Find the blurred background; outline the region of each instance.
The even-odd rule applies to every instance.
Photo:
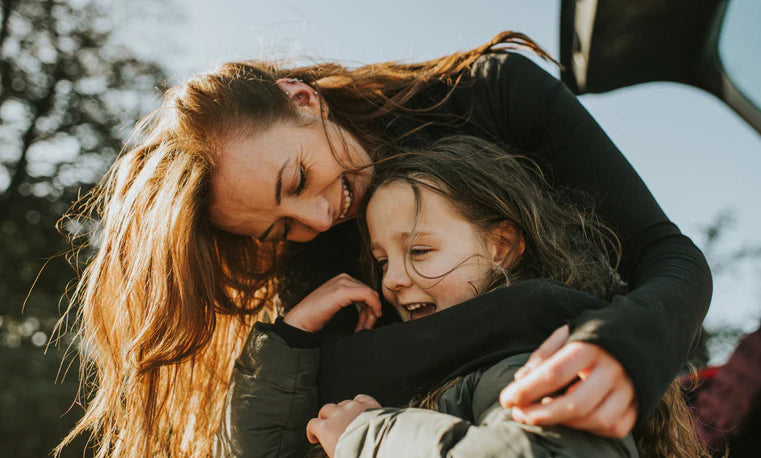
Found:
[[[506,28],[524,32],[557,57],[560,1],[554,0],[517,1],[386,1],[382,2],[316,1],[253,2],[242,0],[135,0],[127,3],[114,0],[0,0],[0,413],[0,456],[46,456],[82,413],[78,391],[78,361],[68,333],[51,340],[53,327],[66,306],[65,294],[75,276],[66,259],[67,242],[54,225],[76,196],[87,191],[110,165],[136,120],[156,106],[164,88],[227,60],[278,57],[298,63],[337,59],[350,66],[386,60],[421,60],[477,46]],[[761,213],[758,202],[761,197],[761,137],[713,96],[693,88],[672,83],[650,83],[601,95],[584,95],[581,100],[642,176],[670,218],[704,250],[715,274],[715,292],[706,325],[708,363],[724,363],[739,336],[758,327],[761,316]],[[82,456],[83,440],[68,448],[64,456]],[[555,76],[557,69],[542,63]]]

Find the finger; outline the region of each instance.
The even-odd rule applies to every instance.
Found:
[[[333,291],[330,302],[341,308],[345,307],[354,303],[362,303],[371,308],[374,314],[380,317],[381,311],[381,307],[379,295],[375,291],[363,284],[344,287]]]
[[[361,403],[368,405],[372,406],[367,408],[380,408],[381,406],[376,399],[371,396],[364,394],[359,394],[355,396],[354,400]]]
[[[564,345],[569,335],[569,325],[564,325],[553,332],[531,355],[528,360],[515,374],[514,379],[518,380],[526,375],[534,368],[551,356]]]
[[[587,344],[573,342],[566,345],[542,363],[523,378],[515,381],[508,385],[500,394],[500,402],[505,407],[522,406],[548,395],[567,385],[576,378],[579,373],[591,365],[599,356],[599,347]]]
[[[339,407],[343,407],[353,401],[351,400],[345,400],[340,402],[336,405]]]
[[[354,332],[357,332],[361,330],[366,329],[365,327],[365,323],[367,320],[367,315],[366,308],[363,307],[360,311],[358,315],[357,326],[356,324]]]
[[[515,420],[534,425],[550,426],[563,423],[586,416],[599,406],[608,393],[608,387],[612,386],[613,377],[600,371],[592,371],[588,379],[578,381],[564,394],[548,401],[543,400],[538,404],[532,404],[518,407],[519,412]]]
[[[321,419],[328,419],[337,408],[336,404],[330,403],[329,404],[325,404],[320,410],[318,413],[318,418]]]
[[[630,432],[636,418],[636,410],[632,392],[631,392],[626,384],[609,393],[590,413],[585,416],[565,422],[564,425],[577,429],[585,430],[600,435],[607,437],[622,437]],[[632,421],[631,414],[635,414]]]
[[[585,429],[587,428],[576,428],[579,429],[583,429],[599,436],[615,438],[622,438],[631,432],[636,422],[637,414],[636,404],[633,404],[618,416],[616,421],[607,426],[602,426],[595,428]]]
[[[368,312],[367,318],[364,325],[364,329],[368,330],[373,329],[378,319],[376,316]]]
[[[318,444],[320,434],[323,427],[323,420],[316,418],[312,418],[307,424],[306,428],[306,432],[307,438],[309,443],[314,444]]]

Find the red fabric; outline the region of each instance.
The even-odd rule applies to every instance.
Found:
[[[726,364],[718,368],[711,368],[703,375],[712,380],[698,395],[695,407],[696,416],[705,425],[702,432],[709,446],[717,448],[743,432],[743,423],[754,409],[761,409],[761,338],[761,327],[759,329],[743,338]]]

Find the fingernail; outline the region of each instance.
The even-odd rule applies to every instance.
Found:
[[[500,393],[500,401],[501,405],[508,408],[514,406],[514,400],[513,398],[514,394],[514,390],[510,384]]]
[[[517,408],[513,408],[512,411],[512,416],[514,420],[520,422],[525,423],[528,421],[528,417],[526,416],[524,412]]]
[[[518,380],[524,377],[524,376],[528,374],[529,370],[529,369],[525,366],[517,370],[514,375],[514,380]]]

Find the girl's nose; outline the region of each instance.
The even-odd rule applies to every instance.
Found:
[[[411,286],[411,282],[405,263],[401,260],[393,262],[393,264],[389,258],[386,271],[383,276],[383,286],[388,289],[393,291],[397,291],[402,288]]]

